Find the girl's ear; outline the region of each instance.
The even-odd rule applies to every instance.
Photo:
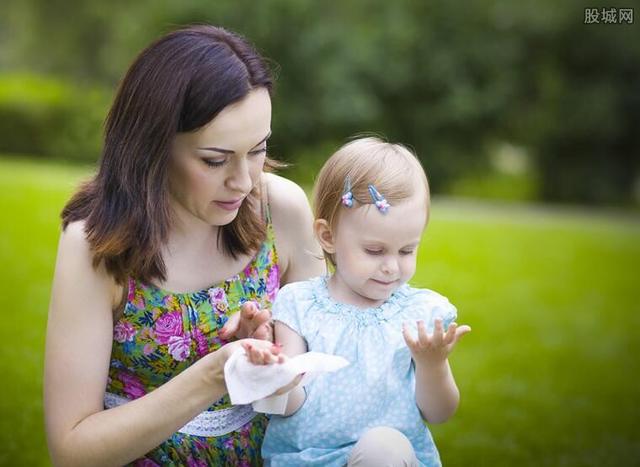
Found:
[[[321,246],[324,251],[330,254],[334,254],[335,252],[334,240],[333,235],[328,223],[325,219],[316,219],[313,226],[316,237]]]

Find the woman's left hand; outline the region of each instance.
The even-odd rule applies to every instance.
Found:
[[[411,352],[414,361],[421,363],[432,364],[442,363],[452,351],[454,347],[463,335],[471,331],[471,328],[467,325],[458,326],[455,322],[450,324],[446,332],[444,331],[442,319],[438,318],[434,322],[434,331],[432,335],[428,335],[424,321],[417,321],[418,336],[416,340],[411,335],[407,326],[403,325],[403,334],[405,341]]]
[[[240,311],[231,316],[219,332],[219,336],[225,340],[249,338],[264,340],[273,341],[273,326],[270,319],[271,314],[269,309],[259,309],[255,302],[245,302],[242,306]]]

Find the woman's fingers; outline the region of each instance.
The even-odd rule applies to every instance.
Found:
[[[250,301],[244,303],[241,307],[240,311],[232,315],[218,333],[221,338],[228,340],[234,337],[239,339],[243,338],[252,337],[259,339],[272,340],[272,327],[270,323],[271,314],[269,309],[259,309],[256,303]]]
[[[269,318],[267,318],[267,321],[259,325],[252,334],[251,337],[256,339],[265,340],[273,342],[273,325]],[[267,312],[268,314],[268,310],[264,310]],[[270,317],[270,313],[268,316]]]
[[[235,336],[239,329],[240,323],[240,313],[236,313],[230,317],[222,328],[218,332],[219,337],[228,341],[231,337]]]

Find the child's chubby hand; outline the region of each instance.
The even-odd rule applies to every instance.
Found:
[[[243,342],[242,345],[250,362],[257,365],[282,364],[289,358],[282,353],[280,344],[274,344],[267,346],[262,346],[258,347],[250,342]],[[271,396],[284,394],[290,391],[299,384],[304,374],[304,373],[298,375],[288,384],[280,388],[271,395]]]
[[[462,336],[471,331],[470,326],[466,325],[459,326],[455,323],[450,324],[446,332],[444,331],[442,319],[436,318],[434,321],[434,331],[432,335],[428,335],[424,321],[420,320],[417,323],[418,335],[416,340],[411,334],[405,322],[403,325],[403,336],[407,345],[411,352],[413,358],[417,363],[430,364],[439,364],[446,360],[449,355]]]
[[[281,352],[281,346],[278,344],[272,344],[265,346],[257,346],[246,340],[242,345],[250,362],[257,365],[266,365],[274,363],[284,363],[287,357]]]

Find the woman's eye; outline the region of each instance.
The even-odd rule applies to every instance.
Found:
[[[250,152],[249,154],[252,155],[262,155],[260,154],[266,153],[267,148],[265,146],[264,148],[258,149]]]
[[[366,249],[365,248],[365,252],[370,255],[380,255],[384,252],[382,250]]]
[[[223,165],[226,161],[226,159],[222,160],[204,159],[203,158],[204,163],[211,167],[219,167]]]

